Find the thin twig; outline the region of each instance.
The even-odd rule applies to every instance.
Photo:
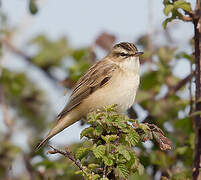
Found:
[[[191,80],[194,74],[195,73],[192,73],[190,74],[183,79],[181,80],[174,86],[168,91],[164,97],[164,99],[166,99],[172,94],[176,92],[180,89],[188,82],[190,81],[188,80]]]
[[[195,111],[200,111],[201,109],[201,103],[199,100],[201,97],[201,12],[201,0],[197,0],[196,3],[196,7],[194,11],[193,21],[194,27],[194,37],[195,57],[195,66],[196,64],[195,75],[196,89],[195,96],[196,99],[195,104]],[[194,151],[193,170],[192,179],[194,180],[201,179],[200,165],[201,161],[201,118],[200,114],[197,114],[194,119],[195,139],[195,148],[194,146],[195,151]]]
[[[186,22],[192,22],[192,17],[183,15],[182,14],[179,18]]]
[[[192,77],[189,82],[189,88],[190,102],[190,107],[189,116],[192,114],[193,110],[193,101],[192,88]],[[193,73],[192,62],[191,60],[190,62],[190,69],[191,75]]]
[[[174,86],[168,91],[164,97],[161,98],[165,100],[172,94],[175,93],[180,89],[190,80],[191,80],[194,75],[193,71],[192,73],[188,75],[188,76],[181,80]],[[143,120],[143,123],[150,122],[152,122],[155,117],[153,116],[151,111],[150,109],[146,109],[146,112],[147,110],[149,115]]]
[[[200,10],[201,2],[201,0],[197,0],[196,4],[195,11],[198,10]]]
[[[23,157],[25,165],[30,177],[30,180],[34,180],[35,178],[35,172],[33,167],[30,162],[32,157],[29,156],[25,154],[24,153]]]
[[[108,165],[107,167],[105,164],[103,171],[103,178],[106,178],[107,176]]]
[[[29,56],[19,49],[18,49],[5,38],[1,38],[0,41],[3,45],[5,45],[8,49],[9,50],[15,54],[16,54],[20,56],[29,61],[31,60],[31,56]]]
[[[11,52],[21,57],[25,60],[30,64],[38,68],[31,60],[32,60],[32,57],[28,55],[21,50],[16,47],[6,39],[2,39],[4,38],[0,39],[0,42]],[[49,71],[42,68],[39,69],[42,70],[47,76],[47,77],[55,82],[59,82],[58,81]]]
[[[57,149],[53,147],[50,145],[48,146],[54,150],[52,151],[48,151],[49,154],[54,154],[58,153],[63,155],[64,156],[68,158],[76,164],[78,168],[84,172],[85,172],[85,171],[80,162],[80,161],[75,159],[75,158],[71,153],[68,147],[67,147],[65,152]]]

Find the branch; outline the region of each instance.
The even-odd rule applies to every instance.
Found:
[[[187,82],[191,80],[194,74],[195,73],[192,73],[190,74],[186,77],[178,82],[176,85],[171,88],[170,89],[166,94],[164,97],[164,99],[166,99],[172,94],[176,92],[184,86]]]
[[[171,148],[171,144],[170,140],[166,137],[165,136],[163,131],[155,125],[153,124],[145,123],[151,130],[153,134],[154,137],[159,144],[160,148],[160,149],[164,151],[165,150],[170,150]]]
[[[201,97],[201,12],[201,0],[197,0],[196,3],[195,15],[193,20],[194,26],[194,38],[195,56],[195,60],[196,68],[195,72],[196,88],[196,92],[195,111],[201,111],[201,103],[199,100]],[[194,154],[193,167],[193,180],[201,179],[200,165],[201,161],[201,117],[199,113],[198,115],[196,115],[194,119],[195,139],[195,144],[194,148],[195,150]]]
[[[192,89],[192,78],[189,83],[189,88],[190,102],[190,106],[189,117],[192,113],[194,108],[193,104],[193,100]],[[191,60],[190,70],[192,74],[193,72],[192,64],[193,64]],[[191,119],[192,121],[192,118]]]
[[[103,178],[106,178],[107,176],[108,165],[107,167],[105,164],[103,171]]]
[[[12,52],[15,54],[16,54],[22,57],[28,61],[32,60],[31,59],[31,57],[27,55],[22,51],[13,46],[7,39],[0,39],[0,42],[4,45]]]
[[[35,175],[34,168],[32,166],[30,162],[32,157],[27,156],[29,155],[24,154],[23,157],[26,168],[30,177],[30,180],[34,180],[35,179]]]
[[[57,154],[58,153],[68,158],[75,163],[75,164],[81,171],[85,172],[85,171],[80,162],[80,161],[75,159],[75,158],[71,153],[68,147],[67,147],[65,152],[57,149],[53,147],[50,145],[48,146],[54,150],[51,150],[47,152],[50,154]]]
[[[181,80],[174,86],[170,88],[170,89],[162,99],[167,99],[171,94],[175,93],[181,88],[189,81],[191,80],[194,75],[193,71],[192,73],[188,75],[188,76]],[[143,123],[152,122],[154,122],[154,116],[153,116],[151,111],[150,109],[146,109],[146,112],[147,110],[149,114],[143,121]],[[129,112],[128,112],[129,114],[131,113]]]
[[[192,22],[193,19],[191,18],[193,17],[182,15],[178,17],[180,18],[180,19],[187,22]]]
[[[13,53],[21,57],[25,60],[30,64],[38,68],[39,68],[39,67],[34,64],[31,60],[32,60],[32,57],[28,55],[21,50],[17,48],[6,39],[2,39],[4,38],[0,39],[0,42],[7,47],[8,50]],[[58,82],[58,80],[47,70],[41,68],[39,69],[41,70],[45,73],[47,77],[55,82]]]
[[[195,11],[198,10],[200,10],[201,2],[201,0],[197,0],[196,4]]]

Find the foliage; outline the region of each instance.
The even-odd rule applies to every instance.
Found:
[[[183,21],[183,15],[180,11],[180,9],[186,12],[190,12],[192,9],[191,10],[191,5],[190,3],[185,1],[186,0],[178,0],[174,1],[170,0],[164,0],[163,3],[165,7],[164,9],[164,13],[167,17],[171,12],[171,16],[166,19],[163,23],[164,28],[166,28],[167,24],[168,23],[175,19],[182,19]]]
[[[115,105],[112,106],[104,107],[103,110],[98,110],[88,115],[87,121],[91,126],[82,131],[80,136],[87,138],[82,147],[78,148],[75,153],[75,158],[80,162],[82,169],[76,173],[81,174],[87,179],[108,179],[112,178],[119,179],[127,179],[131,174],[137,173],[140,177],[144,172],[144,166],[140,162],[139,158],[134,148],[140,143],[155,138],[158,143],[159,141],[160,149],[165,150],[172,149],[169,141],[164,135],[162,131],[154,125],[148,124],[140,123],[136,120],[131,119],[124,115],[118,114],[115,110]],[[57,152],[55,151],[49,151],[49,153],[54,154]]]
[[[34,15],[35,14],[38,12],[38,8],[36,4],[36,1],[34,0],[29,0],[29,7],[30,13]]]
[[[6,104],[10,104],[16,111],[17,115],[24,119],[25,123],[35,130],[41,132],[45,127],[46,122],[45,121],[47,117],[44,115],[46,114],[48,105],[46,103],[46,98],[43,93],[45,93],[40,89],[32,82],[31,82],[23,72],[19,73],[11,71],[5,68],[2,68],[0,82],[4,97],[5,97]]]
[[[123,115],[117,114],[115,111],[115,106],[105,107],[103,111],[97,110],[99,111],[89,114],[88,118],[88,122],[91,126],[83,130],[80,137],[85,137],[93,142],[90,147],[82,147],[78,149],[76,153],[76,157],[86,166],[90,173],[90,175],[94,173],[98,177],[105,178],[113,175],[117,178],[126,178],[133,173],[138,172],[140,176],[143,172],[144,168],[140,162],[133,148],[139,143],[152,138],[155,132],[151,132],[151,130],[148,125],[140,123],[127,117]]]
[[[89,67],[94,59],[91,51],[90,48],[86,48],[72,49],[69,45],[66,38],[62,37],[54,41],[47,38],[44,34],[41,34],[31,40],[29,44],[37,47],[38,51],[35,53],[34,57],[31,57],[30,60],[33,64],[47,72],[51,74],[51,71],[56,68],[61,68],[69,74],[69,79],[70,79],[74,82],[75,82],[81,77],[82,73],[86,71]],[[67,64],[67,69],[65,68],[64,70],[63,66],[68,63],[72,65],[68,66]],[[71,59],[72,57],[73,62],[69,62],[70,57]]]

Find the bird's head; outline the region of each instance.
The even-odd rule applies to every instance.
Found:
[[[142,53],[144,52],[138,52],[137,48],[136,47],[133,43],[126,42],[123,42],[119,43],[114,46],[110,52],[108,56],[114,61],[121,62],[125,60],[131,59],[134,60],[138,60],[140,55],[144,54]]]

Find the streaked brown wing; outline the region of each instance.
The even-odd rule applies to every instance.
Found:
[[[58,120],[65,116],[65,115],[75,107],[78,105],[91,94],[97,90],[98,89],[102,87],[109,81],[111,77],[113,72],[117,69],[117,66],[114,64],[105,60],[102,60],[93,65],[80,79],[76,84],[70,97],[70,99],[68,103],[62,111],[58,116]]]

